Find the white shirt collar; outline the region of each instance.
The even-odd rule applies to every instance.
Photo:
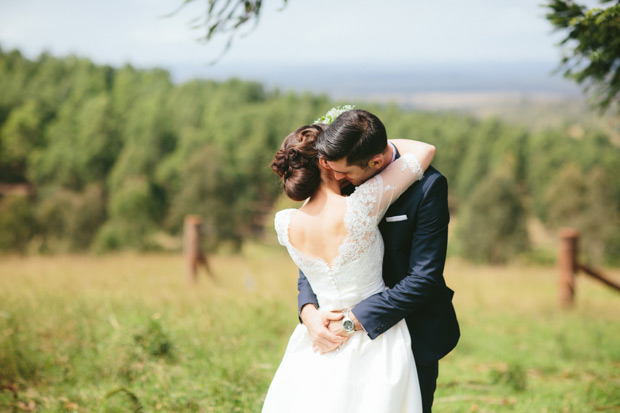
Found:
[[[397,151],[395,145],[391,142],[388,141],[388,145],[389,143],[392,147],[393,151],[392,156],[392,160],[391,158],[390,164],[394,162],[396,158],[396,155]]]

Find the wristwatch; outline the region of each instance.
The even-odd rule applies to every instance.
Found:
[[[344,316],[342,320],[343,327],[345,331],[345,332],[349,333],[349,334],[354,332],[355,330],[355,325],[353,321],[349,316],[349,311],[345,311],[343,312]]]

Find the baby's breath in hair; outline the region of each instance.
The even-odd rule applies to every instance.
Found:
[[[337,106],[331,109],[324,115],[315,121],[314,124],[320,123],[329,125],[341,114],[346,111],[354,109],[356,107],[353,105],[345,105],[343,106]]]

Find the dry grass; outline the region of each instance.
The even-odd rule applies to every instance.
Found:
[[[191,286],[186,282],[181,257],[173,255],[140,255],[32,257],[3,257],[0,262],[0,390],[0,410],[18,409],[44,411],[110,411],[142,409],[146,411],[259,411],[265,392],[296,322],[296,269],[281,248],[255,245],[247,248],[242,255],[222,255],[211,258],[217,279],[208,279],[203,273],[197,285]],[[620,294],[584,276],[578,279],[576,308],[565,312],[557,306],[556,269],[544,267],[486,267],[451,258],[445,271],[448,284],[456,291],[455,302],[463,333],[458,348],[441,362],[435,412],[486,411],[562,411],[620,410]],[[620,270],[606,270],[607,274],[620,281]]]

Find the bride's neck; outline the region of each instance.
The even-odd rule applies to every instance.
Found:
[[[334,179],[332,175],[322,171],[321,176],[321,182],[316,190],[312,196],[311,195],[310,201],[316,203],[316,202],[321,203],[332,197],[336,196],[341,197],[341,192],[340,183]]]
[[[332,172],[327,170],[323,168],[320,168],[321,182],[318,189],[319,191],[323,191],[327,194],[335,194],[339,196],[341,195],[341,191],[340,182],[335,179]]]
[[[310,203],[315,206],[323,204],[333,197],[341,197],[341,189],[340,184],[334,177],[332,172],[319,163],[320,174],[321,182],[313,194],[304,205],[304,206]]]
[[[317,189],[313,197],[320,196],[318,197],[325,196],[330,196],[334,195],[341,196],[341,192],[340,185],[336,182],[322,182]]]

